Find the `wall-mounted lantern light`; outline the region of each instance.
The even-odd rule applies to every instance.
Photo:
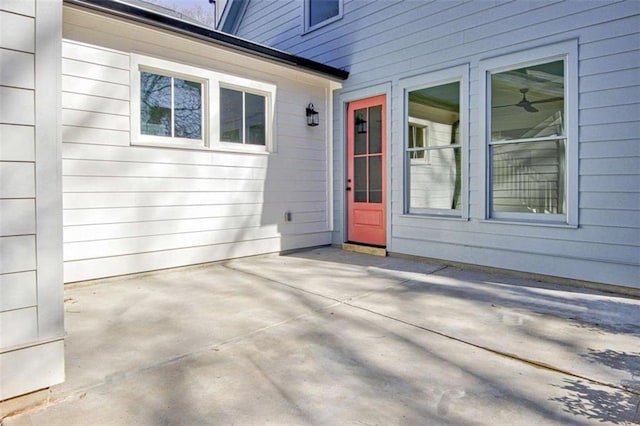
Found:
[[[319,124],[319,114],[315,109],[314,105],[311,103],[307,106],[306,111],[307,125],[310,126],[318,126]]]
[[[355,125],[357,134],[362,134],[367,133],[367,121],[363,118],[360,116],[356,116]]]

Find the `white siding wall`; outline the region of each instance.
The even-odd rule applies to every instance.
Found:
[[[329,81],[169,34],[109,19],[98,19],[88,13],[66,8],[65,13],[65,41],[63,45],[63,95],[64,253],[66,282],[165,268],[330,243],[327,136],[329,125],[326,107]],[[270,83],[276,84],[275,153],[264,154],[134,146],[130,145],[130,80],[129,51]],[[320,111],[321,127],[306,127],[305,106],[312,101]],[[284,222],[284,214],[292,211],[292,222]]]
[[[56,1],[0,0],[0,148],[0,400],[35,391],[60,382],[64,377],[63,344],[63,312],[61,265],[61,227],[60,218],[61,196],[59,184],[59,121],[56,112],[59,107],[59,52],[61,3]]]
[[[400,79],[466,63],[470,64],[470,105],[469,178],[470,220],[457,222],[403,215],[403,178],[401,114],[393,113],[391,140],[391,232],[388,247],[390,251],[635,287],[640,289],[640,103],[640,34],[640,3],[634,0],[618,1],[465,2],[460,1],[413,2],[344,0],[343,19],[307,34],[302,34],[302,1],[278,2],[250,2],[238,35],[337,67],[344,67],[352,73],[335,99],[390,82],[391,106],[395,111],[402,106],[401,91],[396,89]],[[579,50],[579,76],[570,76],[579,79],[579,140],[570,140],[579,145],[579,229],[572,229],[485,222],[482,204],[484,195],[482,153],[485,148],[480,132],[479,87],[478,64],[480,60],[564,41],[577,38]],[[336,185],[341,186],[340,172],[344,153],[341,117],[336,113],[335,153]],[[336,211],[335,229],[343,231],[343,212]],[[343,194],[338,191],[334,205],[341,206]],[[343,233],[334,235],[334,242],[342,242]],[[342,111],[343,105],[335,103],[336,111]]]

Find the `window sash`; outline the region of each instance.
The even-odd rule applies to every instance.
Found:
[[[567,215],[567,174],[568,165],[566,128],[567,106],[567,75],[565,58],[555,58],[524,64],[516,64],[510,67],[487,72],[487,157],[485,163],[487,167],[487,208],[489,217],[497,219],[526,220],[556,222],[565,222]],[[494,139],[494,100],[493,76],[499,74],[557,63],[562,61],[562,95],[554,97],[563,102],[560,114],[561,134],[552,134],[547,136],[518,138],[499,140]],[[558,142],[555,154],[558,163],[549,158],[551,148],[536,150],[541,153],[535,153],[530,150],[538,143],[543,144],[554,141]],[[526,118],[529,114],[538,114],[539,110],[534,112],[516,109],[521,107],[515,104],[510,107],[514,109],[514,120]],[[508,146],[513,146],[517,155],[511,156],[507,151],[497,153],[501,150],[508,150]],[[530,121],[532,126],[538,126],[544,122],[538,121]],[[523,98],[529,93],[525,91]],[[533,131],[537,127],[529,127]]]

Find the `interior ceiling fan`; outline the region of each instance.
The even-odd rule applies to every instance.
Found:
[[[559,101],[565,99],[562,97],[556,97],[534,101],[531,101],[526,98],[526,95],[529,90],[528,88],[522,88],[519,90],[522,95],[522,99],[518,103],[514,104],[502,105],[494,107],[495,108],[511,107],[514,106],[523,108],[525,111],[533,113],[540,111],[533,106],[533,104],[545,103]]]

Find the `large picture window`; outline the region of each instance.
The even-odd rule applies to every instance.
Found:
[[[467,121],[466,108],[468,67],[463,66],[409,79],[401,84],[405,91],[405,184],[405,211],[409,214],[466,217],[468,211],[466,198],[465,171],[466,156],[463,148],[466,144],[466,131]]]
[[[566,210],[565,189],[565,163],[566,149],[565,118],[565,68],[563,59],[490,74],[491,111],[490,116],[491,129],[489,145],[489,152],[491,184],[490,188],[492,215],[498,217],[500,212],[526,213],[545,215],[564,214]]]
[[[575,106],[577,102],[576,65],[575,43],[568,42],[560,45],[539,48],[529,52],[523,52],[485,61],[480,68],[486,77],[486,129],[487,147],[486,156],[487,196],[486,205],[488,218],[540,222],[577,223],[576,200],[577,179],[575,143],[570,136],[576,134],[576,121]]]

